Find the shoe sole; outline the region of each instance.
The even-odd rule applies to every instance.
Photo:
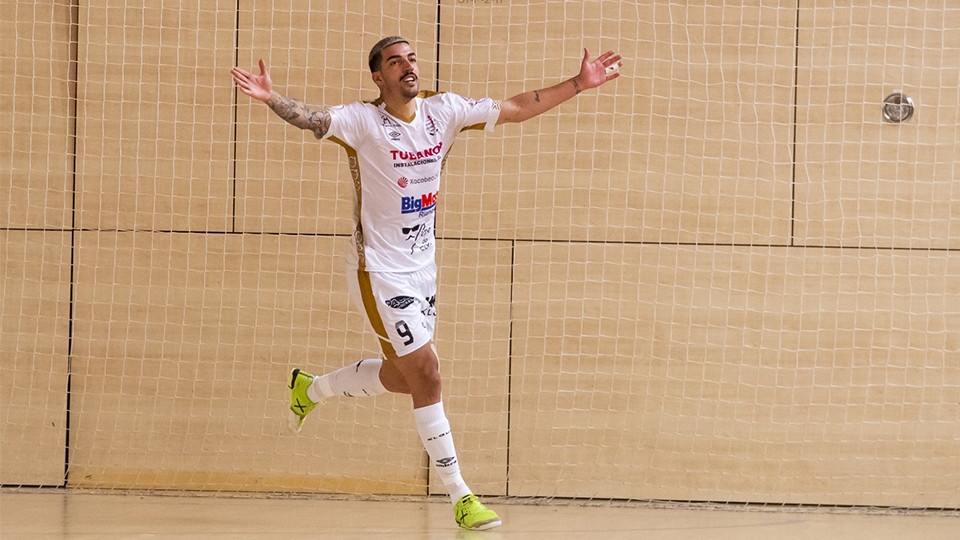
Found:
[[[288,429],[294,434],[298,434],[301,432],[300,425],[300,420],[298,416],[291,412],[288,413],[287,425]]]
[[[502,520],[498,519],[493,520],[476,526],[468,528],[461,525],[461,528],[468,530],[479,531],[483,531],[491,529],[498,527],[502,525]]]

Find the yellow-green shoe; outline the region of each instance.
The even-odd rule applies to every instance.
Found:
[[[314,376],[297,368],[292,370],[291,375],[291,379],[289,387],[291,391],[289,426],[293,432],[299,432],[306,416],[317,404],[309,398],[307,394],[307,389],[313,382]]]
[[[461,528],[473,530],[487,530],[500,526],[502,522],[499,516],[493,511],[488,509],[480,502],[476,496],[472,494],[468,494],[460,499],[454,506],[455,519],[457,523]]]

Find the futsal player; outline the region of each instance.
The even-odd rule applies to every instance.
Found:
[[[264,103],[287,122],[341,145],[347,152],[354,186],[354,246],[348,258],[348,292],[380,340],[382,358],[369,358],[318,377],[294,368],[290,379],[292,427],[299,432],[306,416],[323,400],[338,396],[372,396],[387,392],[411,394],[416,427],[426,450],[453,503],[456,523],[464,529],[485,530],[502,525],[499,516],[480,502],[462,478],[449,422],[443,409],[438,357],[433,344],[437,283],[435,217],[441,189],[440,175],[444,158],[460,132],[469,128],[490,131],[498,124],[526,121],[583,92],[618,78],[621,57],[609,51],[592,60],[585,49],[579,74],[547,88],[522,93],[501,102],[487,98],[474,100],[451,93],[421,92],[417,56],[406,38],[393,36],[380,39],[369,52],[368,65],[380,97],[374,101],[318,108],[276,93],[263,59],[259,63],[259,75],[237,67],[231,73],[241,92]]]

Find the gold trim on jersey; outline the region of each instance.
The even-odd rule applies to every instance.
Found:
[[[418,98],[425,99],[438,95],[444,94],[446,92],[441,92],[426,90],[421,90],[417,95]],[[470,130],[483,130],[487,127],[487,122],[482,122],[463,127],[460,131],[462,132]],[[383,99],[379,97],[371,101],[364,102],[379,108],[383,103]],[[499,110],[502,102],[494,100],[494,108]],[[412,123],[416,116],[413,117],[407,124]]]
[[[350,171],[356,194],[356,229],[354,235],[354,242],[358,255],[358,267],[357,272],[359,289],[366,317],[377,335],[384,353],[391,358],[396,356],[395,349],[388,339],[384,324],[377,307],[377,302],[372,290],[370,275],[365,269],[365,255],[362,226],[360,216],[362,205],[362,182],[357,151],[341,139],[331,136],[330,140],[344,148],[347,154]]]
[[[329,136],[330,140],[344,148],[348,158],[348,163],[352,180],[354,185],[356,199],[355,214],[354,219],[356,226],[353,237],[354,244],[358,255],[358,268],[365,269],[365,260],[364,235],[361,220],[362,198],[362,181],[357,151],[352,147],[342,140],[334,136]]]
[[[442,94],[445,92],[439,92],[427,90],[421,90],[416,97],[422,99],[433,97],[433,96]],[[364,102],[379,108],[383,103],[383,98],[379,97],[373,100]]]
[[[387,334],[383,320],[379,312],[377,302],[372,290],[372,286],[370,278],[370,273],[361,269],[357,270],[358,281],[363,307],[370,324],[378,338],[383,352],[389,358],[393,358],[397,357],[396,351],[392,344],[387,338]]]

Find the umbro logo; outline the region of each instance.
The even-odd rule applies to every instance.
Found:
[[[435,465],[439,468],[444,468],[449,467],[457,463],[456,457],[447,457],[436,460]]]
[[[391,141],[399,141],[401,137],[401,134],[399,130],[399,125],[394,121],[385,115],[381,114],[381,122],[385,133]]]

